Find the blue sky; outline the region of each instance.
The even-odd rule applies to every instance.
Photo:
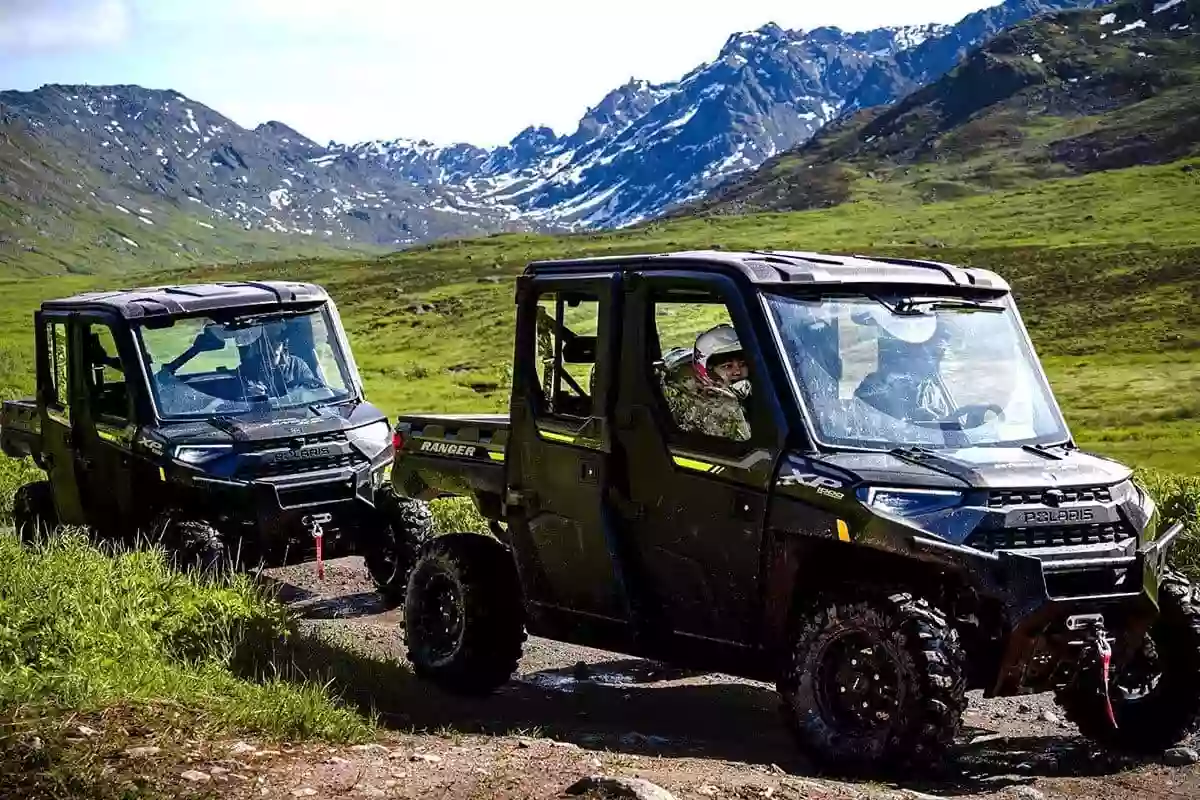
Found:
[[[440,142],[468,141],[485,146],[503,143],[529,124],[548,124],[560,133],[573,131],[578,118],[608,91],[633,77],[659,82],[676,79],[697,64],[712,59],[730,33],[773,22],[790,29],[835,25],[851,31],[889,25],[954,21],[997,0],[839,0],[717,0],[701,13],[695,0],[614,0],[580,3],[543,0],[409,2],[313,0],[0,0],[0,88],[32,89],[46,83],[129,83],[179,91],[249,127],[274,118],[321,142],[407,137]]]

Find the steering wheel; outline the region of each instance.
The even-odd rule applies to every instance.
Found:
[[[997,404],[991,403],[966,404],[957,408],[947,416],[947,420],[965,420],[962,428],[966,430],[977,428],[985,424],[987,412],[993,412],[1002,421],[1005,417],[1004,409]],[[979,420],[971,424],[974,419]]]

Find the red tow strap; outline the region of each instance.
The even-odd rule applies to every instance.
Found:
[[[1109,681],[1111,654],[1111,647],[1102,633],[1098,638],[1098,644],[1102,675],[1102,682],[1106,707],[1107,716],[1114,729],[1118,727],[1115,717],[1114,711],[1109,693]]]
[[[323,550],[323,532],[318,528],[314,535],[316,548],[317,566],[318,577],[320,581],[324,579]],[[1107,665],[1106,672],[1107,674]]]

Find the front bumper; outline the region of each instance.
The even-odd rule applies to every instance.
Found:
[[[372,524],[376,516],[374,501],[377,488],[385,480],[386,464],[364,465],[244,481],[195,476],[193,483],[213,495],[212,501],[236,524],[253,526],[261,549],[290,563],[312,557],[315,553],[315,530],[321,530],[324,556],[330,559],[355,552],[356,533],[364,526]]]
[[[1000,602],[1010,628],[995,684],[985,688],[985,697],[1046,689],[1039,683],[1052,677],[1053,665],[1042,671],[1032,662],[1045,654],[1053,660],[1054,648],[1073,638],[1066,622],[1075,615],[1103,614],[1106,626],[1126,645],[1138,644],[1157,615],[1158,589],[1170,548],[1185,527],[1180,521],[1129,556],[1044,560],[1026,552],[1001,551],[994,553],[956,545],[915,532],[910,539],[914,550],[961,570],[980,595]],[[1119,648],[1114,654],[1116,660],[1127,648]],[[1088,590],[1097,584],[1106,588],[1100,591]]]

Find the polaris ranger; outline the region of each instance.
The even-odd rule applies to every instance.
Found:
[[[451,691],[488,692],[510,679],[527,633],[774,682],[789,726],[808,753],[834,769],[931,765],[954,740],[971,688],[991,697],[1051,691],[1082,733],[1118,750],[1159,751],[1194,731],[1200,711],[1200,612],[1190,584],[1166,563],[1183,522],[1163,519],[1127,467],[1076,448],[1005,281],[991,272],[926,261],[784,252],[686,252],[531,263],[518,281],[514,375],[508,415],[402,415],[395,426],[393,485],[410,504],[450,495],[472,497],[492,533],[452,533],[424,541],[410,570],[404,610],[409,657],[419,675]]]
[[[31,457],[47,478],[21,487],[14,498],[14,524],[23,536],[61,524],[87,526],[104,539],[131,540],[140,533],[159,538],[182,563],[224,567],[233,562],[273,566],[354,552],[355,533],[368,529],[376,541],[386,527],[386,514],[376,507],[376,495],[392,462],[390,427],[384,414],[364,400],[362,384],[334,303],[319,286],[288,282],[238,282],[97,292],[46,302],[35,313],[37,394],[33,399],[3,402],[0,445],[9,457]]]

